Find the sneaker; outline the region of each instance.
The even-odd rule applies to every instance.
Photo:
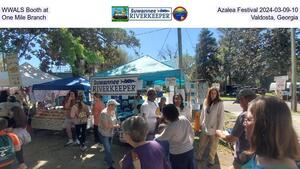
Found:
[[[80,141],[77,139],[76,138],[75,144],[78,145],[80,144]]]
[[[83,151],[87,150],[88,147],[85,145],[84,146],[80,146],[81,151]]]
[[[74,143],[73,140],[69,140],[65,145],[66,146],[70,145]]]
[[[17,169],[27,169],[28,168],[26,164],[25,163],[21,163],[18,167]]]
[[[104,152],[104,146],[101,144],[99,144],[98,147],[100,152]]]

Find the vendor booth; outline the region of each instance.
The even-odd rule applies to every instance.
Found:
[[[29,108],[25,110],[29,110],[30,107],[31,109],[32,104],[31,99],[31,89],[34,84],[44,83],[47,82],[60,79],[60,78],[47,73],[42,71],[39,69],[26,62],[19,66],[19,63],[17,57],[14,58],[14,64],[11,64],[11,60],[7,66],[7,72],[0,72],[0,91],[3,90],[7,90],[10,95],[14,95],[18,101],[25,105],[25,106]],[[7,114],[5,113],[10,111],[8,110],[12,107],[6,105],[11,105],[4,102],[0,104],[0,114]],[[29,111],[24,111],[28,116],[30,119],[31,115]]]
[[[178,83],[177,85],[180,85],[179,82],[183,85],[185,77],[183,72],[179,69],[176,69],[163,63],[148,56],[145,56],[138,59],[132,61],[126,64],[116,68],[112,70],[101,72],[96,74],[94,77],[100,78],[104,78],[118,76],[124,76],[133,75],[138,76],[138,80],[141,80],[142,84],[143,85],[139,87],[144,87],[154,85],[155,81],[165,81],[167,77],[168,78],[174,78],[178,79]],[[180,82],[179,79],[181,80]]]
[[[41,107],[38,107],[36,115],[32,119],[32,128],[39,129],[62,130],[63,126],[65,111],[62,105],[62,101],[67,93],[71,90],[84,92],[85,96],[85,102],[88,103],[89,101],[89,94],[90,86],[89,81],[81,77],[73,77],[69,78],[61,79],[45,83],[33,85],[32,89],[34,93],[35,100],[41,103],[40,101],[49,100],[45,98],[50,98],[50,102],[43,102],[44,105],[41,105]]]
[[[177,82],[177,86],[183,85],[184,81],[184,74],[179,70],[165,64],[148,56],[144,56],[112,70],[107,71],[98,73],[90,79],[92,88],[91,89],[91,93],[99,93],[102,95],[110,97],[118,100],[121,104],[118,110],[118,115],[121,120],[133,115],[133,108],[132,104],[135,100],[135,96],[137,95],[137,91],[145,90],[149,87],[154,87],[158,83],[162,83],[164,86],[166,79],[172,78]]]
[[[184,79],[184,74],[179,70],[165,64],[148,56],[144,56],[112,70],[107,71],[98,73],[90,79],[91,83],[91,93],[99,93],[104,96],[103,99],[104,102],[111,98],[115,99],[121,104],[117,108],[117,118],[122,121],[131,116],[135,115],[139,113],[139,108],[144,101],[138,93],[146,90],[150,87],[156,87],[160,86],[165,85],[169,78],[175,80],[175,84],[172,85],[178,86],[183,85]],[[123,134],[121,130],[118,131],[120,141],[124,142]],[[156,84],[161,83],[161,85]],[[159,93],[162,95],[162,92]]]

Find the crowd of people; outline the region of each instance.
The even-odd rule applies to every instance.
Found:
[[[208,91],[201,110],[200,121],[201,130],[199,143],[194,144],[195,133],[192,126],[193,117],[191,109],[184,104],[184,99],[181,94],[175,93],[171,103],[167,104],[166,98],[162,97],[159,103],[156,102],[157,96],[155,89],[151,88],[147,89],[147,100],[143,101],[141,96],[136,96],[135,114],[121,123],[117,118],[116,107],[120,104],[114,99],[108,100],[106,104],[103,103],[101,95],[97,93],[92,94],[94,100],[90,111],[89,106],[84,103],[82,94],[71,90],[63,103],[65,111],[64,127],[68,139],[66,145],[79,144],[81,151],[86,151],[86,131],[89,116],[93,114],[93,125],[94,140],[101,152],[104,152],[104,161],[109,169],[114,169],[116,166],[112,152],[112,140],[115,129],[122,130],[125,141],[133,147],[118,163],[122,169],[197,169],[197,162],[204,163],[209,169],[216,164],[215,158],[219,141],[221,139],[235,144],[233,168],[238,169],[249,169],[274,168],[294,169],[298,168],[296,162],[300,160],[300,144],[296,133],[293,128],[291,112],[285,102],[275,97],[267,96],[258,96],[249,89],[244,89],[239,92],[237,100],[243,110],[237,118],[234,127],[230,132],[224,130],[224,105],[217,88],[211,87]],[[4,139],[0,140],[0,145],[6,140],[6,146],[1,146],[1,150],[5,147],[7,152],[15,151],[15,155],[6,159],[0,158],[0,168],[12,166],[17,160],[18,169],[27,168],[23,155],[23,146],[31,141],[30,135],[27,131],[28,121],[23,105],[14,96],[10,96],[6,93],[1,93],[1,102],[12,102],[11,106],[7,114],[1,114],[0,123],[0,137]],[[208,155],[204,152],[208,149]]]
[[[5,90],[0,92],[0,105],[1,109],[0,120],[0,148],[1,152],[0,159],[0,168],[11,168],[24,169],[28,168],[25,162],[23,153],[25,145],[31,142],[31,138],[30,134],[26,129],[29,124],[30,126],[29,110],[24,101],[20,98],[18,93],[13,94],[15,95],[10,95],[8,91]]]
[[[150,168],[167,169],[193,169],[197,168],[196,161],[204,162],[206,158],[204,152],[208,148],[208,159],[205,167],[210,168],[214,166],[218,143],[220,138],[224,140],[235,144],[235,151],[233,165],[232,167],[236,169],[262,169],[266,168],[271,169],[298,169],[297,163],[300,159],[300,144],[296,133],[292,125],[292,117],[289,109],[285,102],[275,97],[269,96],[257,96],[251,89],[244,89],[239,92],[237,100],[243,110],[237,118],[234,126],[230,133],[223,131],[224,119],[224,105],[217,88],[212,87],[208,91],[203,106],[200,119],[201,129],[200,140],[198,144],[194,144],[194,133],[189,118],[191,114],[181,113],[184,108],[182,104],[183,99],[180,94],[175,94],[173,98],[173,104],[156,104],[155,99],[155,89],[149,89],[147,93],[148,99],[142,106],[141,111],[141,116],[134,116],[123,122],[122,127],[126,140],[134,148],[128,152],[120,162],[121,168],[141,168],[146,169]],[[156,114],[158,108],[162,112],[161,115]],[[199,147],[197,152],[194,151],[194,145]]]

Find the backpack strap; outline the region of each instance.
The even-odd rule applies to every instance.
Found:
[[[0,168],[7,166],[13,163],[15,159],[15,153],[13,144],[11,139],[8,134],[2,134],[4,135],[0,135]]]

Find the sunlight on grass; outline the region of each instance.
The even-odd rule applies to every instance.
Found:
[[[83,157],[82,158],[83,161],[87,159],[89,159],[95,156],[95,154],[87,154]]]
[[[92,149],[97,149],[98,148],[98,144],[95,144],[90,147]]]
[[[227,96],[223,96],[222,95],[221,100],[226,101],[235,101],[237,99],[234,97]]]
[[[276,96],[275,93],[267,93],[264,95],[269,96]]]
[[[34,169],[38,169],[42,167],[47,163],[49,162],[47,161],[43,161],[45,160],[41,161],[37,161],[37,164],[32,168]]]
[[[292,114],[296,115],[300,115],[300,110],[298,108],[297,112],[293,112],[292,110]]]

